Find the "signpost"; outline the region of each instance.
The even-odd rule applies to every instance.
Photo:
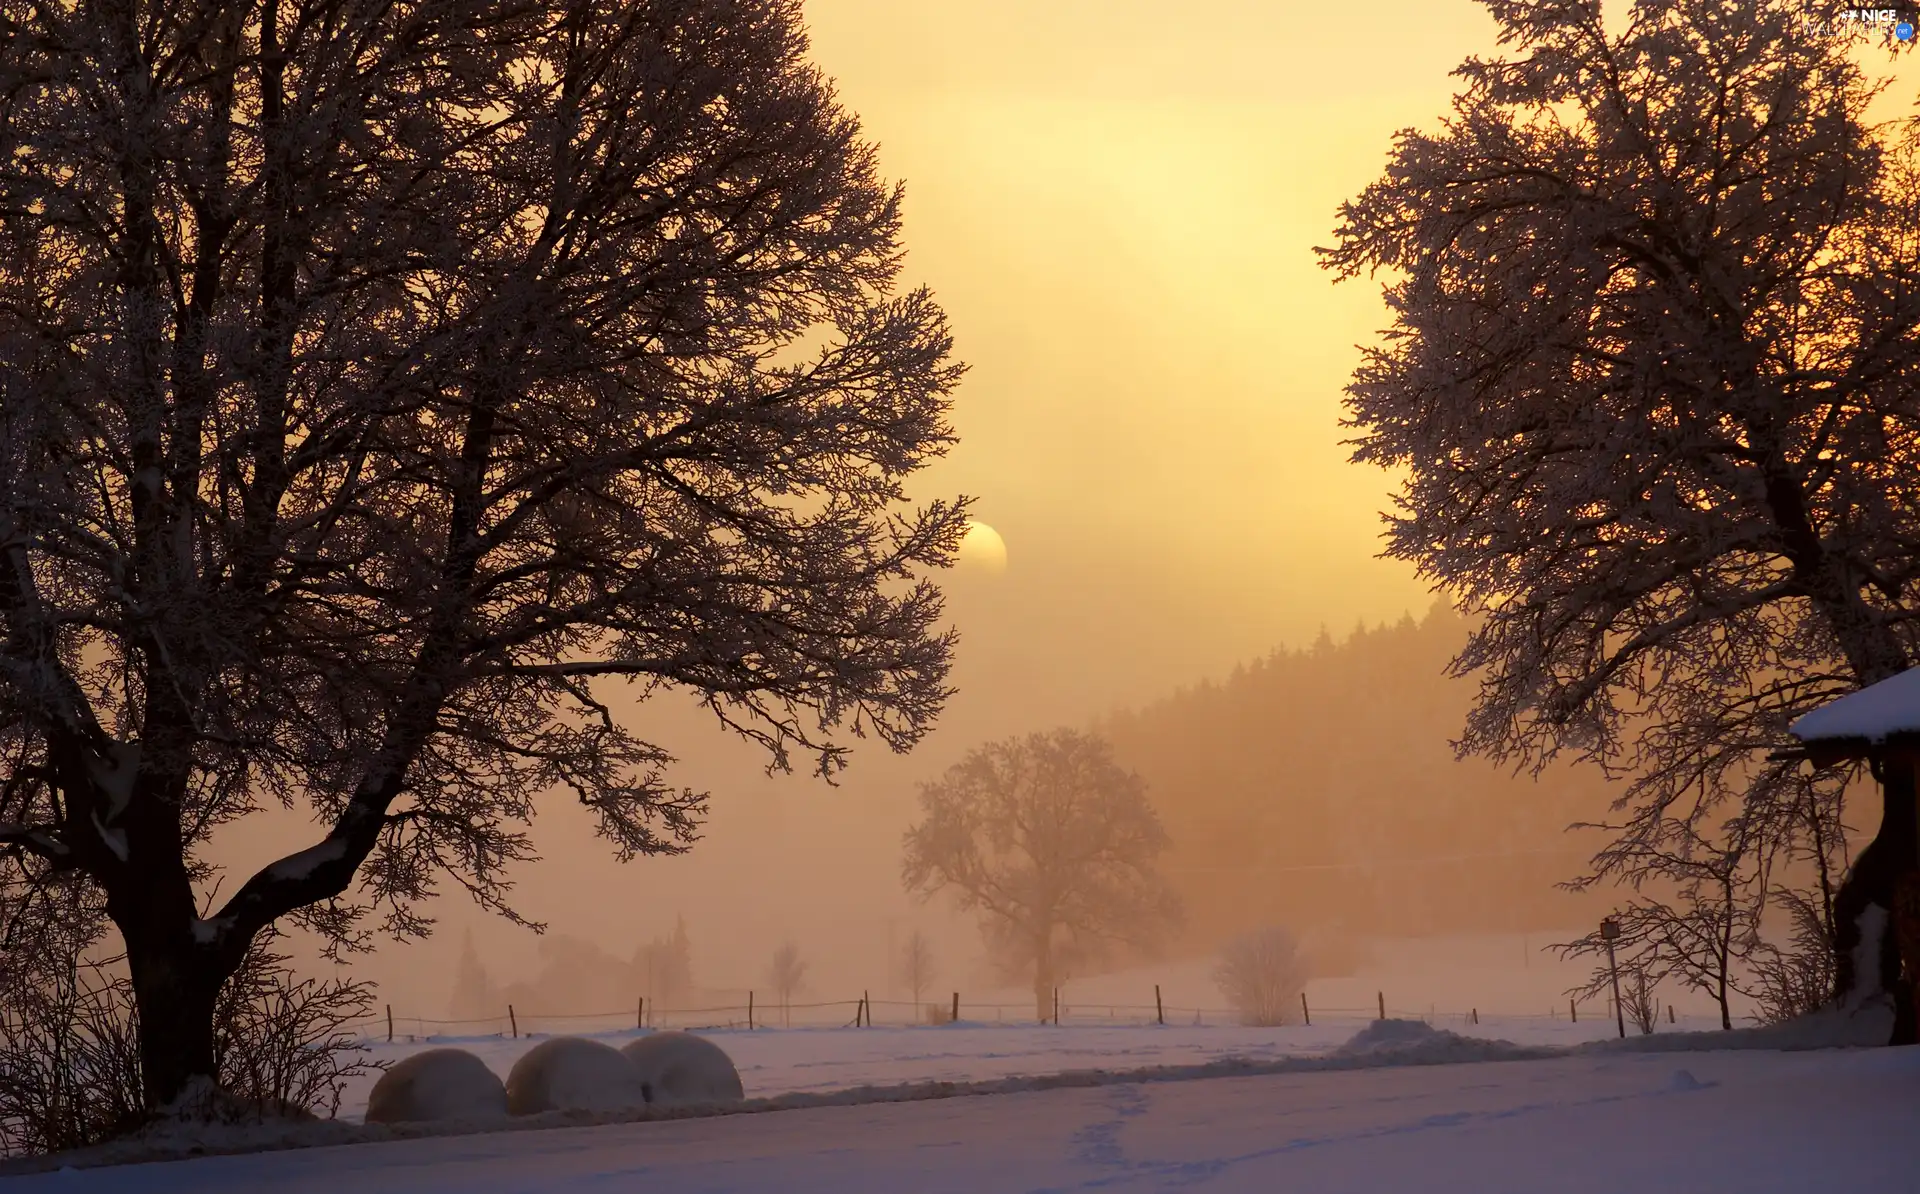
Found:
[[[1601,936],[1607,947],[1612,992],[1619,1038],[1625,1039],[1624,1022],[1624,1011],[1620,1000],[1615,943],[1622,933],[1616,917],[1608,916],[1601,923]]]

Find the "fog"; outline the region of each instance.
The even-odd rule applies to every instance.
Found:
[[[1336,206],[1379,171],[1393,130],[1444,111],[1458,60],[1491,44],[1491,23],[1466,0],[1419,5],[1417,31],[1304,2],[1204,0],[1175,9],[1144,1],[810,0],[816,59],[880,145],[884,171],[907,182],[908,281],[930,285],[950,314],[969,374],[956,399],[957,448],[916,485],[920,497],[966,493],[1009,548],[1004,572],[964,564],[945,580],[960,641],[953,698],[936,732],[908,757],[862,742],[837,788],[805,775],[767,776],[763,753],[720,732],[691,699],[666,695],[628,709],[635,726],[679,757],[673,780],[712,792],[711,819],[690,855],[617,864],[566,797],[548,799],[534,833],[544,860],[518,869],[515,906],[529,918],[623,958],[685,917],[698,986],[731,990],[760,984],[775,947],[792,940],[810,963],[809,988],[824,999],[894,991],[893,954],[915,928],[932,935],[943,974],[964,985],[991,982],[973,923],[901,893],[900,840],[914,813],[915,789],[981,741],[1135,710],[1322,632],[1423,616],[1434,600],[1404,567],[1375,559],[1392,477],[1346,462],[1339,396],[1362,342],[1388,319],[1372,285],[1333,286],[1311,251],[1329,238]],[[538,936],[478,910],[455,888],[428,910],[440,923],[432,940],[384,947],[352,963],[402,1015],[444,1016],[462,943],[469,932],[496,983],[527,979],[538,966]],[[255,865],[314,831],[277,816],[232,829],[217,844],[221,862]],[[1365,766],[1370,743],[1316,762],[1322,789]],[[1440,757],[1455,726],[1436,719],[1413,727],[1420,757]],[[1202,901],[1185,944],[1199,949],[1225,930]],[[1173,807],[1161,806],[1187,866],[1205,868]]]

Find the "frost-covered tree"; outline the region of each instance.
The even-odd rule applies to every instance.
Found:
[[[783,1025],[790,1026],[791,998],[804,987],[808,964],[803,960],[796,944],[788,941],[777,948],[771,960],[767,973],[767,980],[780,1002]]]
[[[666,937],[655,939],[637,949],[632,963],[638,987],[650,1002],[658,1000],[668,1005],[691,996],[695,988],[692,966],[692,945],[684,917],[677,917],[674,931]]]
[[[916,1010],[920,1007],[923,992],[930,987],[938,973],[930,941],[923,932],[915,929],[903,946],[898,960],[899,976],[909,989]]]
[[[1155,867],[1169,840],[1138,776],[1118,766],[1103,739],[1068,729],[982,745],[920,791],[923,819],[906,833],[903,879],[908,890],[924,896],[951,889],[962,911],[979,911],[987,940],[1005,969],[1031,979],[1039,1019],[1051,1015],[1053,991],[1069,965],[1119,944],[1148,945],[1178,916],[1178,903]]]
[[[1462,89],[1438,129],[1399,135],[1386,174],[1346,206],[1326,263],[1344,277],[1385,270],[1393,327],[1348,388],[1357,459],[1406,471],[1387,551],[1457,598],[1478,623],[1454,670],[1482,685],[1461,749],[1537,765],[1566,752],[1631,777],[1622,847],[1600,857],[1597,878],[1619,878],[1668,831],[1715,833],[1714,818],[1768,819],[1793,788],[1789,769],[1764,762],[1795,716],[1838,695],[1899,673],[1915,661],[1920,556],[1920,174],[1908,125],[1870,126],[1866,108],[1876,90],[1835,38],[1788,0],[1649,0],[1631,5],[1610,34],[1598,0],[1488,0],[1507,53],[1461,67]],[[1892,801],[1838,896],[1838,994],[1855,1002],[1880,993],[1891,967],[1856,975],[1851,950],[1866,926],[1885,924],[1896,886],[1917,866],[1912,802]]]
[[[73,0],[0,0],[0,844],[0,899],[17,911],[63,881],[95,888],[126,946],[150,1104],[164,1106],[214,1072],[214,997],[260,931],[287,917],[350,947],[372,932],[425,933],[418,902],[447,880],[509,915],[505,868],[533,855],[526,827],[547,792],[579,800],[619,858],[685,849],[706,799],[663,780],[668,752],[630,729],[629,703],[665,686],[690,692],[784,768],[797,751],[825,776],[844,766],[850,733],[910,748],[942,707],[951,645],[927,571],[949,561],[964,527],[963,503],[906,504],[904,480],[949,445],[950,335],[929,294],[898,289],[900,192],[877,176],[874,149],[806,55],[799,0]],[[276,803],[312,812],[321,826],[312,844],[213,890],[204,847],[218,828]]]
[[[1627,973],[1644,973],[1654,982],[1669,978],[1714,1000],[1724,1029],[1732,1029],[1734,997],[1749,995],[1747,961],[1759,947],[1766,891],[1760,838],[1750,822],[1735,819],[1724,832],[1707,836],[1693,823],[1670,825],[1642,840],[1627,873],[1634,876],[1637,892],[1614,916],[1620,932],[1610,954]],[[1596,966],[1587,984],[1568,993],[1588,997],[1612,994],[1608,944],[1598,930],[1557,948],[1564,956],[1592,958]]]
[[[1292,1024],[1311,970],[1292,933],[1281,927],[1269,927],[1241,935],[1225,944],[1212,974],[1217,987],[1246,1025],[1273,1026]]]
[[[475,946],[470,929],[463,938],[461,954],[455,969],[447,1013],[453,1020],[470,1022],[494,1019],[504,1014],[507,1000],[484,965]]]
[[[547,1014],[565,1015],[583,1012],[597,1012],[630,1005],[637,994],[646,994],[629,963],[591,941],[561,933],[546,933],[540,937],[537,949],[538,969],[502,987],[488,1011],[475,1018],[503,1016],[507,1005],[512,1005],[520,1016]]]

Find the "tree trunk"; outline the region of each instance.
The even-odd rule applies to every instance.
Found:
[[[219,990],[245,953],[245,941],[208,934],[197,916],[191,882],[169,811],[158,800],[135,804],[130,824],[128,861],[107,885],[107,913],[122,935],[134,994],[145,1110],[155,1113],[175,1102],[198,1077],[217,1082],[214,1013]]]
[[[214,1037],[215,1006],[222,980],[210,960],[195,955],[199,952],[144,943],[138,948],[129,942],[128,956],[138,1015],[138,1038],[146,1109],[152,1113],[173,1104],[199,1077],[217,1083]]]
[[[1036,1002],[1036,1017],[1042,1024],[1052,1019],[1052,1003],[1055,981],[1053,961],[1049,942],[1037,948],[1036,967],[1033,990]]]

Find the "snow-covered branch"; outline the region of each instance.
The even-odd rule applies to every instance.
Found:
[[[1634,850],[1666,841],[1670,806],[1770,802],[1765,753],[1785,743],[1786,725],[1843,684],[1870,685],[1920,662],[1920,248],[1920,132],[1868,119],[1876,89],[1840,40],[1822,35],[1786,0],[1732,5],[1643,5],[1610,30],[1594,5],[1498,5],[1506,54],[1467,63],[1453,111],[1437,130],[1401,133],[1387,173],[1346,206],[1325,263],[1345,278],[1384,271],[1393,332],[1368,351],[1347,392],[1356,458],[1404,472],[1387,548],[1478,618],[1455,669],[1481,686],[1460,747],[1537,767],[1566,751],[1626,779],[1623,851],[1597,859],[1600,873],[1631,877],[1657,861]],[[1873,899],[1891,908],[1893,877],[1920,866],[1910,831],[1893,829]]]
[[[0,15],[0,273],[0,747],[48,773],[6,820],[55,826],[77,873],[115,890],[131,957],[190,971],[234,965],[251,933],[291,913],[348,942],[370,918],[399,934],[425,931],[415,907],[448,875],[488,907],[505,908],[509,865],[533,855],[525,827],[547,792],[584,803],[620,856],[683,850],[696,835],[705,797],[666,783],[667,753],[628,734],[597,687],[678,685],[784,765],[797,747],[837,771],[860,735],[903,750],[923,737],[944,703],[952,643],[930,575],[949,561],[965,528],[964,499],[908,508],[903,482],[950,447],[949,397],[960,376],[944,315],[928,293],[899,287],[901,195],[810,58],[796,0],[634,6],[606,0],[426,0],[397,8],[326,1],[290,8],[214,2],[199,33],[164,22],[141,34],[89,8],[17,5]],[[273,800],[309,808],[325,828],[317,842],[250,875],[214,914],[199,919],[194,885],[209,836]],[[99,103],[99,80],[141,80]]]

